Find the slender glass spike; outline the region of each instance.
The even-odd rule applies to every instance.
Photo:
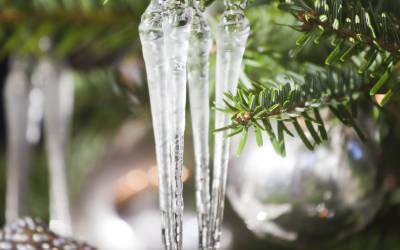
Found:
[[[67,180],[67,155],[69,142],[70,120],[72,115],[74,98],[74,89],[72,77],[66,67],[61,64],[57,61],[46,57],[40,60],[38,65],[32,76],[32,81],[35,86],[40,86],[43,92],[44,100],[44,123],[46,142],[47,159],[48,159],[50,193],[50,229],[64,236],[71,236],[72,232],[71,227],[69,196]]]
[[[185,120],[186,96],[187,66],[190,34],[191,32],[192,10],[188,6],[186,1],[170,0],[166,0],[166,11],[163,22],[163,30],[165,35],[164,46],[164,50],[166,66],[168,93],[168,114],[170,121],[169,140],[171,152],[171,164],[170,171],[172,178],[172,207],[173,223],[171,226],[171,240],[173,244],[173,249],[182,250],[182,239],[183,201],[183,185],[182,176],[183,164],[184,142]]]
[[[7,179],[6,204],[5,215],[7,224],[24,215],[26,206],[27,176],[30,153],[30,145],[27,139],[28,116],[29,96],[30,80],[29,82],[30,63],[26,60],[22,58],[12,58],[10,65],[10,70],[6,80],[4,93],[7,128]]]
[[[29,94],[28,120],[27,135],[27,139],[29,143],[35,145],[39,143],[42,135],[41,127],[43,120],[44,115],[43,98],[43,92],[41,87],[35,86],[31,83]]]
[[[246,43],[250,30],[249,23],[242,10],[247,2],[243,0],[231,0],[225,2],[226,8],[221,21],[217,29],[217,64],[216,73],[217,77],[216,86],[216,107],[223,107],[224,93],[228,91],[236,93],[237,86],[241,69],[241,65]],[[226,138],[227,132],[220,132],[215,134],[214,165],[212,183],[211,214],[210,226],[211,230],[211,234],[210,243],[211,249],[218,249],[220,244],[224,205],[228,166],[230,144],[230,140]],[[220,111],[216,111],[215,118],[215,128],[221,128],[230,125],[230,116]]]
[[[169,141],[169,130],[170,120],[168,114],[168,99],[166,67],[166,63],[164,55],[164,33],[162,29],[163,15],[163,7],[160,1],[153,0],[148,7],[143,15],[139,29],[142,48],[147,74],[148,87],[150,98],[153,128],[155,139],[158,172],[159,194],[159,205],[161,213],[162,240],[165,249],[173,249],[170,230],[172,223],[172,185],[170,169],[170,155],[171,153]]]
[[[188,67],[188,77],[189,91],[193,136],[195,154],[196,172],[196,203],[199,231],[199,249],[203,250],[207,250],[207,242],[209,237],[210,199],[210,188],[209,140],[209,114],[210,110],[209,101],[209,57],[212,44],[212,40],[209,27],[203,15],[198,6],[198,2],[195,2],[193,8],[193,19],[192,30],[190,39],[190,43]]]

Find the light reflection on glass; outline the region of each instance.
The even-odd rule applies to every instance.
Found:
[[[278,156],[268,142],[260,149],[256,144],[253,134],[249,137],[249,142],[240,158],[232,157],[231,172],[228,183],[228,197],[234,209],[243,219],[250,230],[260,237],[272,239],[277,242],[294,243],[302,245],[315,241],[322,242],[342,238],[363,227],[369,222],[381,204],[382,193],[379,183],[377,169],[377,160],[372,149],[361,143],[352,130],[343,130],[342,126],[333,127],[330,135],[331,141],[325,145],[319,147],[314,151],[307,150],[298,138],[286,138],[287,158]]]

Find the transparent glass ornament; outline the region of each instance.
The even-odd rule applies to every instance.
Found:
[[[32,76],[32,84],[37,87],[41,88],[43,93],[44,109],[44,125],[49,173],[50,197],[50,228],[51,230],[64,236],[72,236],[70,208],[67,178],[68,153],[70,129],[70,124],[73,110],[74,96],[74,86],[72,77],[68,69],[61,63],[49,57],[45,57],[40,60]]]
[[[171,120],[168,114],[168,109],[169,101],[166,70],[167,70],[164,52],[165,40],[164,32],[162,27],[163,21],[163,7],[160,1],[153,0],[143,14],[139,28],[140,38],[142,46],[142,50],[146,67],[148,87],[149,91],[151,108],[153,129],[155,140],[157,161],[159,197],[159,205],[161,213],[161,221],[162,241],[165,249],[172,249],[171,233],[172,219],[172,175],[170,168],[170,161],[171,151],[169,137],[169,133]]]
[[[197,0],[193,7],[193,18],[192,31],[190,39],[190,43],[188,67],[188,76],[189,92],[194,144],[196,169],[196,203],[199,231],[199,249],[207,249],[207,244],[209,232],[210,204],[210,180],[209,147],[209,117],[210,113],[209,96],[209,59],[212,42],[210,29],[203,14],[200,9]]]
[[[375,143],[371,142],[363,144],[353,130],[336,124],[330,132],[330,141],[324,145],[319,146],[314,151],[310,151],[304,146],[299,138],[286,138],[287,157],[278,156],[269,142],[262,147],[258,147],[252,132],[245,150],[239,158],[235,157],[231,160],[229,181],[227,195],[234,209],[245,222],[248,228],[258,236],[274,242],[308,249],[311,245],[327,243],[341,239],[365,227],[377,212],[382,202],[382,192],[377,153],[379,151]]]
[[[7,139],[7,183],[5,216],[8,224],[25,214],[26,207],[27,179],[28,168],[30,157],[30,144],[27,137],[28,123],[29,94],[30,88],[30,80],[29,78],[32,66],[30,61],[24,58],[19,58],[15,57],[11,59],[9,72],[6,79],[4,93],[6,117]]]
[[[229,91],[232,93],[236,93],[237,86],[241,69],[241,65],[247,39],[249,35],[250,31],[249,23],[242,10],[238,8],[237,1],[225,1],[226,8],[221,21],[217,28],[217,63],[216,74],[217,78],[216,85],[216,98],[215,105],[218,107],[223,107],[224,93]],[[210,226],[211,233],[210,238],[211,249],[218,249],[220,243],[226,185],[228,166],[230,143],[230,139],[226,137],[227,132],[215,133],[214,164],[212,183],[211,213]],[[230,123],[230,116],[220,111],[216,111],[215,118],[215,128],[227,127]],[[240,1],[240,7],[244,7],[246,1]]]
[[[182,236],[183,210],[184,206],[183,201],[183,183],[182,179],[183,163],[185,120],[186,96],[187,71],[187,67],[189,48],[189,41],[191,32],[192,10],[188,6],[186,1],[177,1],[172,0],[165,3],[166,9],[163,20],[164,44],[164,53],[166,65],[167,89],[168,104],[167,108],[170,121],[169,139],[171,152],[171,163],[170,168],[171,174],[172,211],[171,240],[173,249],[182,249]]]

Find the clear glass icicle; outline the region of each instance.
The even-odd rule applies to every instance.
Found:
[[[5,218],[7,222],[11,222],[24,214],[27,189],[27,176],[30,154],[30,145],[27,138],[28,120],[29,95],[30,83],[29,77],[30,67],[29,61],[22,58],[12,58],[10,64],[10,70],[6,80],[4,93],[7,128],[7,182]]]
[[[72,115],[74,98],[74,89],[72,77],[66,67],[57,61],[46,57],[41,59],[32,77],[32,81],[33,85],[42,89],[44,100],[44,123],[46,142],[47,159],[48,159],[50,193],[50,229],[64,236],[71,236],[72,232],[71,225],[69,196],[67,178],[67,155],[69,142],[70,126],[70,120]]]
[[[237,86],[241,69],[241,65],[246,43],[250,30],[249,23],[242,10],[246,4],[246,0],[224,0],[226,9],[218,26],[217,31],[217,64],[216,73],[217,77],[216,86],[216,100],[215,104],[218,108],[223,106],[224,93],[228,91],[236,93]],[[229,156],[230,145],[230,141],[226,136],[227,132],[217,132],[215,136],[214,163],[212,183],[211,216],[211,220],[210,224],[211,232],[210,245],[211,249],[218,249],[220,246],[220,242],[223,216]],[[216,111],[215,118],[215,128],[221,128],[229,125],[230,121],[230,116],[220,111]]]
[[[159,205],[161,213],[161,227],[163,244],[165,249],[173,249],[172,246],[170,228],[172,224],[172,209],[171,205],[172,195],[170,165],[170,159],[169,128],[170,120],[167,112],[168,102],[168,98],[166,68],[166,63],[164,55],[164,33],[162,29],[163,15],[163,0],[152,0],[142,17],[139,30],[143,53],[147,74],[147,79],[150,98],[153,128],[155,139],[159,189]]]
[[[183,183],[182,179],[183,163],[185,120],[186,96],[187,66],[190,34],[191,32],[192,10],[188,6],[187,0],[167,0],[165,3],[166,10],[163,22],[163,30],[165,35],[164,46],[164,52],[166,64],[167,82],[168,90],[167,94],[168,98],[168,115],[170,122],[169,138],[171,153],[171,165],[170,169],[172,178],[172,209],[173,223],[171,226],[171,240],[173,244],[173,249],[182,249],[182,235],[183,207]]]
[[[193,18],[192,31],[190,39],[190,43],[188,67],[188,78],[193,137],[195,154],[196,174],[196,202],[199,232],[199,250],[207,250],[207,243],[209,231],[210,195],[210,188],[209,140],[209,114],[210,110],[209,103],[209,57],[212,44],[212,40],[210,30],[208,25],[199,6],[199,1],[195,1],[193,8]]]

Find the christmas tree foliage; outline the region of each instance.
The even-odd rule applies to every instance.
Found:
[[[284,134],[295,136],[285,124],[292,124],[298,136],[310,150],[327,139],[327,134],[319,109],[328,107],[333,115],[337,117],[343,124],[353,127],[364,140],[364,135],[357,122],[357,105],[362,101],[382,107],[392,99],[398,98],[400,87],[397,68],[400,52],[400,31],[398,22],[399,8],[395,1],[340,1],[335,0],[295,1],[280,1],[278,6],[281,11],[291,13],[296,20],[292,23],[285,23],[300,33],[293,47],[275,56],[277,51],[268,51],[264,43],[252,42],[247,53],[246,71],[251,76],[247,78],[251,84],[241,86],[236,94],[226,93],[226,106],[221,109],[232,114],[232,125],[223,129],[233,129],[232,135],[242,133],[241,151],[248,135],[249,128],[255,129],[258,143],[262,145],[262,131],[266,132],[278,152],[284,155]],[[258,61],[263,54],[279,66],[286,67],[278,74],[263,76],[261,68],[270,67]],[[279,120],[276,133],[271,125],[270,120]],[[254,77],[252,73],[257,70],[262,73]],[[380,111],[385,111],[385,108],[376,108]]]

